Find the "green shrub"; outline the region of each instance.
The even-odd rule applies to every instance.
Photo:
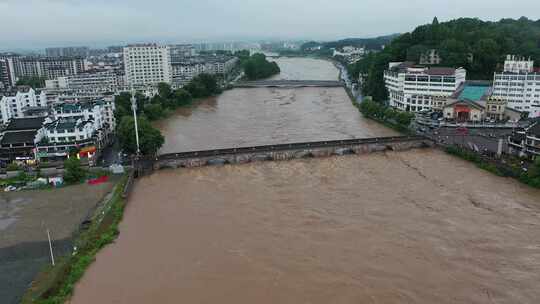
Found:
[[[11,163],[7,166],[7,171],[18,171],[20,168],[18,164],[13,162]]]
[[[80,160],[75,157],[69,157],[64,163],[64,168],[65,170],[64,175],[64,179],[66,183],[71,184],[79,183],[83,181],[87,174],[86,170],[83,169],[81,165]]]

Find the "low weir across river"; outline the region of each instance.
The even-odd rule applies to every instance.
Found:
[[[161,155],[156,158],[149,158],[140,160],[138,169],[145,172],[167,168],[183,168],[198,167],[210,165],[238,164],[259,161],[276,161],[301,158],[324,157],[335,155],[362,154],[374,152],[380,152],[388,150],[396,151],[407,150],[414,148],[428,147],[433,145],[432,141],[424,137],[418,136],[395,136],[393,137],[385,137],[341,140],[295,143],[234,148],[199,151],[175,153]]]
[[[240,82],[234,85],[235,88],[262,88],[266,87],[271,88],[289,88],[312,87],[344,87],[344,83],[339,81],[319,80],[265,80],[261,81],[250,81]]]

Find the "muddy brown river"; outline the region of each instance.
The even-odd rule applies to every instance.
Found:
[[[538,303],[540,296],[540,191],[526,187],[511,179],[500,178],[437,150],[417,150],[403,152],[281,162],[256,163],[244,165],[163,171],[138,181],[120,227],[121,234],[115,244],[104,249],[77,287],[72,303],[172,303],[321,303]]]
[[[104,303],[132,304],[155,303],[228,303],[233,304],[318,303],[538,303],[540,296],[540,193],[511,179],[498,177],[437,150],[418,150],[325,158],[160,171],[137,181],[120,227],[120,236],[114,244],[103,249],[77,286],[71,304]],[[235,145],[248,145],[283,141],[320,140],[320,136],[344,138],[393,134],[393,132],[361,118],[341,91],[320,89],[278,90],[232,90],[216,99],[203,102],[189,114],[181,113],[161,125],[169,141],[162,151],[189,150]]]
[[[398,135],[394,131],[363,117],[352,104],[344,89],[340,88],[311,88],[289,89],[255,88],[257,89],[236,89],[225,92],[219,96],[196,102],[192,107],[180,109],[172,116],[156,124],[167,139],[159,153],[167,153],[272,144],[373,137]],[[277,60],[283,72],[273,78],[280,79],[338,80],[338,70],[328,61],[303,58],[281,58]]]

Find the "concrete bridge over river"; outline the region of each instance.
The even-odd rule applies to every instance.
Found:
[[[421,136],[399,136],[395,137],[384,137],[340,140],[296,143],[233,148],[165,154],[154,158],[140,159],[138,169],[142,173],[165,168],[186,168],[213,165],[238,164],[259,161],[276,161],[303,158],[326,157],[337,155],[362,154],[389,150],[396,151],[433,146],[433,142],[428,138]]]
[[[260,81],[246,81],[237,83],[233,86],[236,88],[262,88],[266,87],[271,88],[289,88],[312,87],[343,87],[346,85],[342,82],[338,81],[311,80],[262,80]]]

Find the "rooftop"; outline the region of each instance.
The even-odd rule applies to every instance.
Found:
[[[1,141],[2,146],[3,145],[16,144],[21,144],[25,143],[34,144],[35,137],[37,133],[37,131],[32,131],[9,132],[5,133]]]
[[[434,67],[427,69],[425,73],[429,75],[436,75],[451,76],[455,74],[456,70],[455,68],[441,67]]]
[[[13,131],[32,130],[36,130],[41,128],[45,119],[45,117],[38,117],[34,118],[19,118],[10,120],[9,124],[5,130],[8,131]]]
[[[469,99],[467,100],[478,101],[484,99],[484,96],[486,96],[490,89],[490,86],[477,85],[471,84],[465,84],[465,85],[458,98],[460,100]]]

